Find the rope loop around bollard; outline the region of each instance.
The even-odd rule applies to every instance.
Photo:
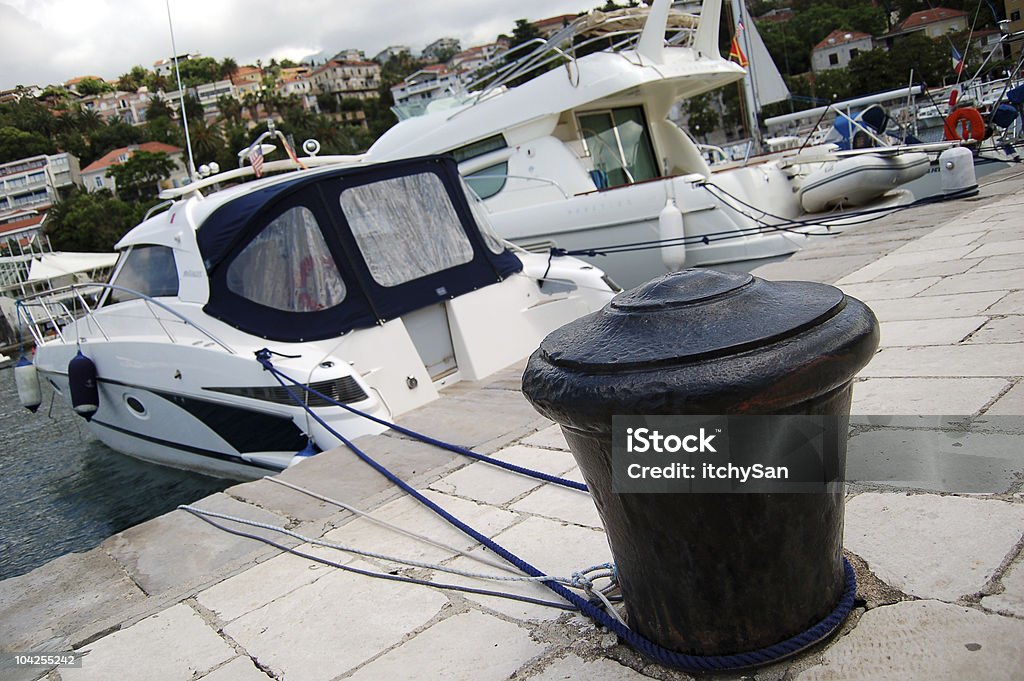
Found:
[[[542,584],[571,604],[597,624],[606,628],[627,644],[658,663],[690,672],[736,670],[773,663],[789,657],[825,639],[836,630],[853,609],[856,592],[856,578],[851,564],[843,557],[845,580],[844,590],[837,605],[828,615],[808,629],[779,643],[752,651],[733,654],[704,656],[681,653],[662,647],[626,626],[613,615],[556,581],[546,579]],[[543,577],[545,573],[453,515],[400,478],[330,426],[290,389],[279,370],[273,367],[268,353],[257,353],[257,358],[266,370],[270,371],[293,399],[315,420],[343,443],[360,459],[391,482],[459,530],[531,577]]]

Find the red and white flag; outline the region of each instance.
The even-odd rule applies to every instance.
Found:
[[[264,159],[261,145],[257,145],[254,149],[252,149],[248,155],[249,160],[256,178],[260,178],[262,176]]]

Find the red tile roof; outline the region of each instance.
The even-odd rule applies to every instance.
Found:
[[[45,213],[41,213],[36,215],[32,215],[23,219],[4,224],[0,224],[0,234],[3,234],[28,228],[35,226],[41,223],[45,217]]]
[[[834,30],[813,48],[815,50],[839,46],[851,42],[873,38],[870,34],[854,31],[838,30]]]
[[[182,148],[177,147],[159,142],[147,142],[131,147],[119,148],[109,152],[81,170],[83,174],[103,169],[113,165],[119,164],[118,158],[123,154],[127,154],[129,156],[136,151],[142,151],[152,153],[161,153],[172,154],[184,152]]]
[[[897,30],[904,31],[923,27],[929,24],[960,17],[966,17],[967,13],[959,10],[947,8],[939,7],[933,9],[923,10],[915,12],[898,25]]]

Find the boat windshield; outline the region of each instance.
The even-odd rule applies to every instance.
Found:
[[[178,294],[179,281],[173,251],[170,247],[155,245],[135,245],[122,252],[116,265],[111,284],[138,292],[150,297],[173,296]],[[103,304],[112,304],[137,298],[137,296],[122,290],[110,289]]]

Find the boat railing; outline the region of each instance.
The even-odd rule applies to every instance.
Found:
[[[583,15],[553,34],[547,40],[536,38],[516,46],[502,55],[507,63],[496,70],[492,63],[485,64],[478,76],[469,76],[466,82],[467,90],[476,90],[472,104],[478,103],[502,87],[513,85],[516,80],[560,63],[565,65],[571,78],[579,78],[577,59],[597,51],[603,51],[620,54],[636,46],[643,29],[642,14],[619,12]],[[665,41],[669,46],[679,46],[691,43],[697,24],[696,18],[686,14],[675,13],[669,17],[671,34]],[[622,28],[615,27],[632,21],[635,25]]]
[[[48,341],[51,330],[62,343],[71,342],[64,336],[64,329],[72,322],[83,321],[109,341],[111,337],[95,313],[105,293],[117,291],[140,299],[154,320],[172,343],[179,342],[168,325],[168,320],[156,312],[155,307],[172,316],[174,320],[194,330],[230,354],[238,354],[233,348],[215,335],[168,305],[144,293],[123,286],[107,283],[92,282],[84,284],[76,284],[40,293],[18,300],[16,304],[20,320],[24,320],[37,345]]]

